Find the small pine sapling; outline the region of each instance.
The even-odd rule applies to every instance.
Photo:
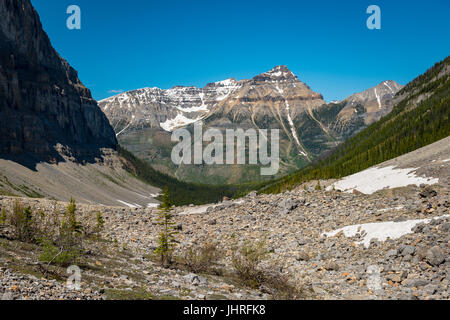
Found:
[[[157,220],[161,230],[159,234],[158,241],[158,246],[154,252],[160,257],[162,267],[168,267],[172,262],[172,253],[176,244],[175,237],[177,233],[174,227],[173,217],[170,211],[172,207],[168,188],[166,187],[163,192],[162,197],[162,202],[159,208],[159,216]]]

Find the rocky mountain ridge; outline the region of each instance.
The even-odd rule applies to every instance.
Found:
[[[29,0],[1,0],[0,5],[0,195],[68,200],[73,196],[78,202],[140,207],[156,204],[157,193],[161,190],[136,180],[125,168],[126,161],[119,157],[116,151],[118,144],[114,131],[105,115],[100,109],[88,90],[78,78],[77,72],[56,52],[43,28],[38,14]]]
[[[55,162],[64,161],[60,155],[65,154],[79,161],[95,162],[95,158],[100,158],[102,148],[116,149],[117,142],[113,129],[86,87],[81,83],[76,72],[53,48],[47,35],[43,29],[38,15],[29,0],[5,0],[0,2],[0,154],[11,157],[27,154],[38,159]]]
[[[282,101],[278,94],[285,95],[277,86],[272,87],[272,84],[291,85],[291,89],[286,99],[292,101],[297,100],[317,100],[316,105],[323,104],[323,97],[319,94],[312,92],[307,86],[300,82],[296,76],[284,66],[278,66],[267,72],[257,76],[252,79],[238,81],[234,79],[228,79],[209,84],[202,88],[178,86],[167,90],[156,88],[146,88],[128,92],[100,101],[99,105],[111,121],[118,135],[122,135],[125,131],[146,126],[152,128],[159,127],[169,132],[204,118],[209,114],[213,114],[222,106],[229,108],[238,104]],[[261,92],[255,91],[256,86]],[[272,90],[275,94],[270,94]]]
[[[338,133],[350,136],[361,129],[380,119],[382,117],[390,113],[393,107],[393,100],[395,96],[404,86],[397,83],[394,81],[390,80],[388,81],[384,81],[376,86],[362,92],[354,94],[342,101],[333,103],[337,105],[345,104],[342,109],[338,114],[334,122],[330,125],[330,129]],[[355,123],[359,121],[364,123],[357,131],[349,130],[351,127],[351,123]]]

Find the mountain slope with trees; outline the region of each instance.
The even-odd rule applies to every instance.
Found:
[[[126,170],[132,173],[135,177],[144,182],[160,188],[167,188],[168,198],[171,204],[179,206],[193,204],[197,205],[209,203],[214,203],[222,201],[224,197],[232,198],[258,188],[259,185],[250,183],[239,185],[215,186],[183,182],[156,170],[146,162],[136,157],[120,145],[118,149],[120,155],[124,161]]]
[[[348,140],[337,148],[330,154],[317,161],[308,167],[264,187],[262,192],[278,192],[288,189],[306,180],[319,179],[338,178],[352,174],[422,147],[444,138],[450,135],[450,56],[436,64],[426,72],[411,82],[396,95],[392,112]]]

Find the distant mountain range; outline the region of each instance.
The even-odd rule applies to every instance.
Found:
[[[252,181],[258,178],[258,166],[203,166],[187,165],[175,166],[170,161],[170,153],[173,146],[170,140],[170,132],[181,127],[191,127],[196,121],[203,121],[205,129],[214,128],[225,130],[231,128],[280,129],[280,145],[281,165],[280,176],[290,173],[304,166],[388,113],[392,110],[392,99],[402,86],[393,81],[384,81],[375,87],[353,95],[342,101],[327,104],[320,93],[314,92],[285,66],[278,66],[249,80],[229,79],[209,84],[205,88],[187,87],[177,87],[167,90],[156,88],[145,88],[120,94],[98,102],[101,108],[110,120],[120,142],[123,146],[161,171],[173,175],[182,180],[193,182],[224,184]]]

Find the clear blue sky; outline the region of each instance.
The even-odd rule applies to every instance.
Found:
[[[384,80],[393,80],[405,84],[450,53],[450,0],[348,0],[344,1],[262,0],[158,0],[31,0],[40,15],[44,27],[56,49],[79,73],[80,78],[98,100],[113,95],[112,90],[130,90],[150,86],[169,88],[178,85],[203,86],[208,83],[228,78],[247,79],[281,64],[286,65],[314,90],[322,93],[326,100],[336,100],[373,86]],[[66,27],[66,8],[73,3],[81,7],[82,14],[82,29],[70,31]],[[382,13],[382,30],[368,30],[366,8],[372,4],[380,5]]]

